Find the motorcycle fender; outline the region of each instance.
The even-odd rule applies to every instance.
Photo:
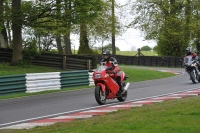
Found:
[[[97,85],[101,86],[102,92],[103,92],[107,91],[105,89],[105,85],[102,83],[97,83],[96,86],[99,86]]]

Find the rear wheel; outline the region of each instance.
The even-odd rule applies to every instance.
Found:
[[[126,100],[127,96],[127,92],[126,90],[123,94],[118,97],[117,96],[118,101],[122,102]]]
[[[101,88],[101,86],[96,86],[95,89],[95,98],[98,104],[103,105],[105,104],[106,100],[106,93],[103,92]]]

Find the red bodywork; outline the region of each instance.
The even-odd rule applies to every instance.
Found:
[[[95,70],[97,71],[94,71],[93,78],[95,85],[96,86],[101,86],[102,91],[107,93],[107,99],[117,98],[116,97],[116,95],[119,89],[119,85],[117,84],[115,80],[117,77],[120,78],[122,79],[120,80],[124,80],[124,77],[125,75],[123,71],[119,71],[115,74],[108,74],[106,71],[107,66],[100,66],[100,67]]]

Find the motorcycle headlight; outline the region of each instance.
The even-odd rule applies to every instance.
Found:
[[[96,73],[95,78],[101,78],[101,74],[97,74]]]

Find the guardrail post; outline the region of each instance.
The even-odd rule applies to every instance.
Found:
[[[63,70],[66,70],[66,55],[63,55]]]
[[[90,64],[90,59],[88,59],[87,62],[87,69],[90,70],[90,66],[91,62]]]

